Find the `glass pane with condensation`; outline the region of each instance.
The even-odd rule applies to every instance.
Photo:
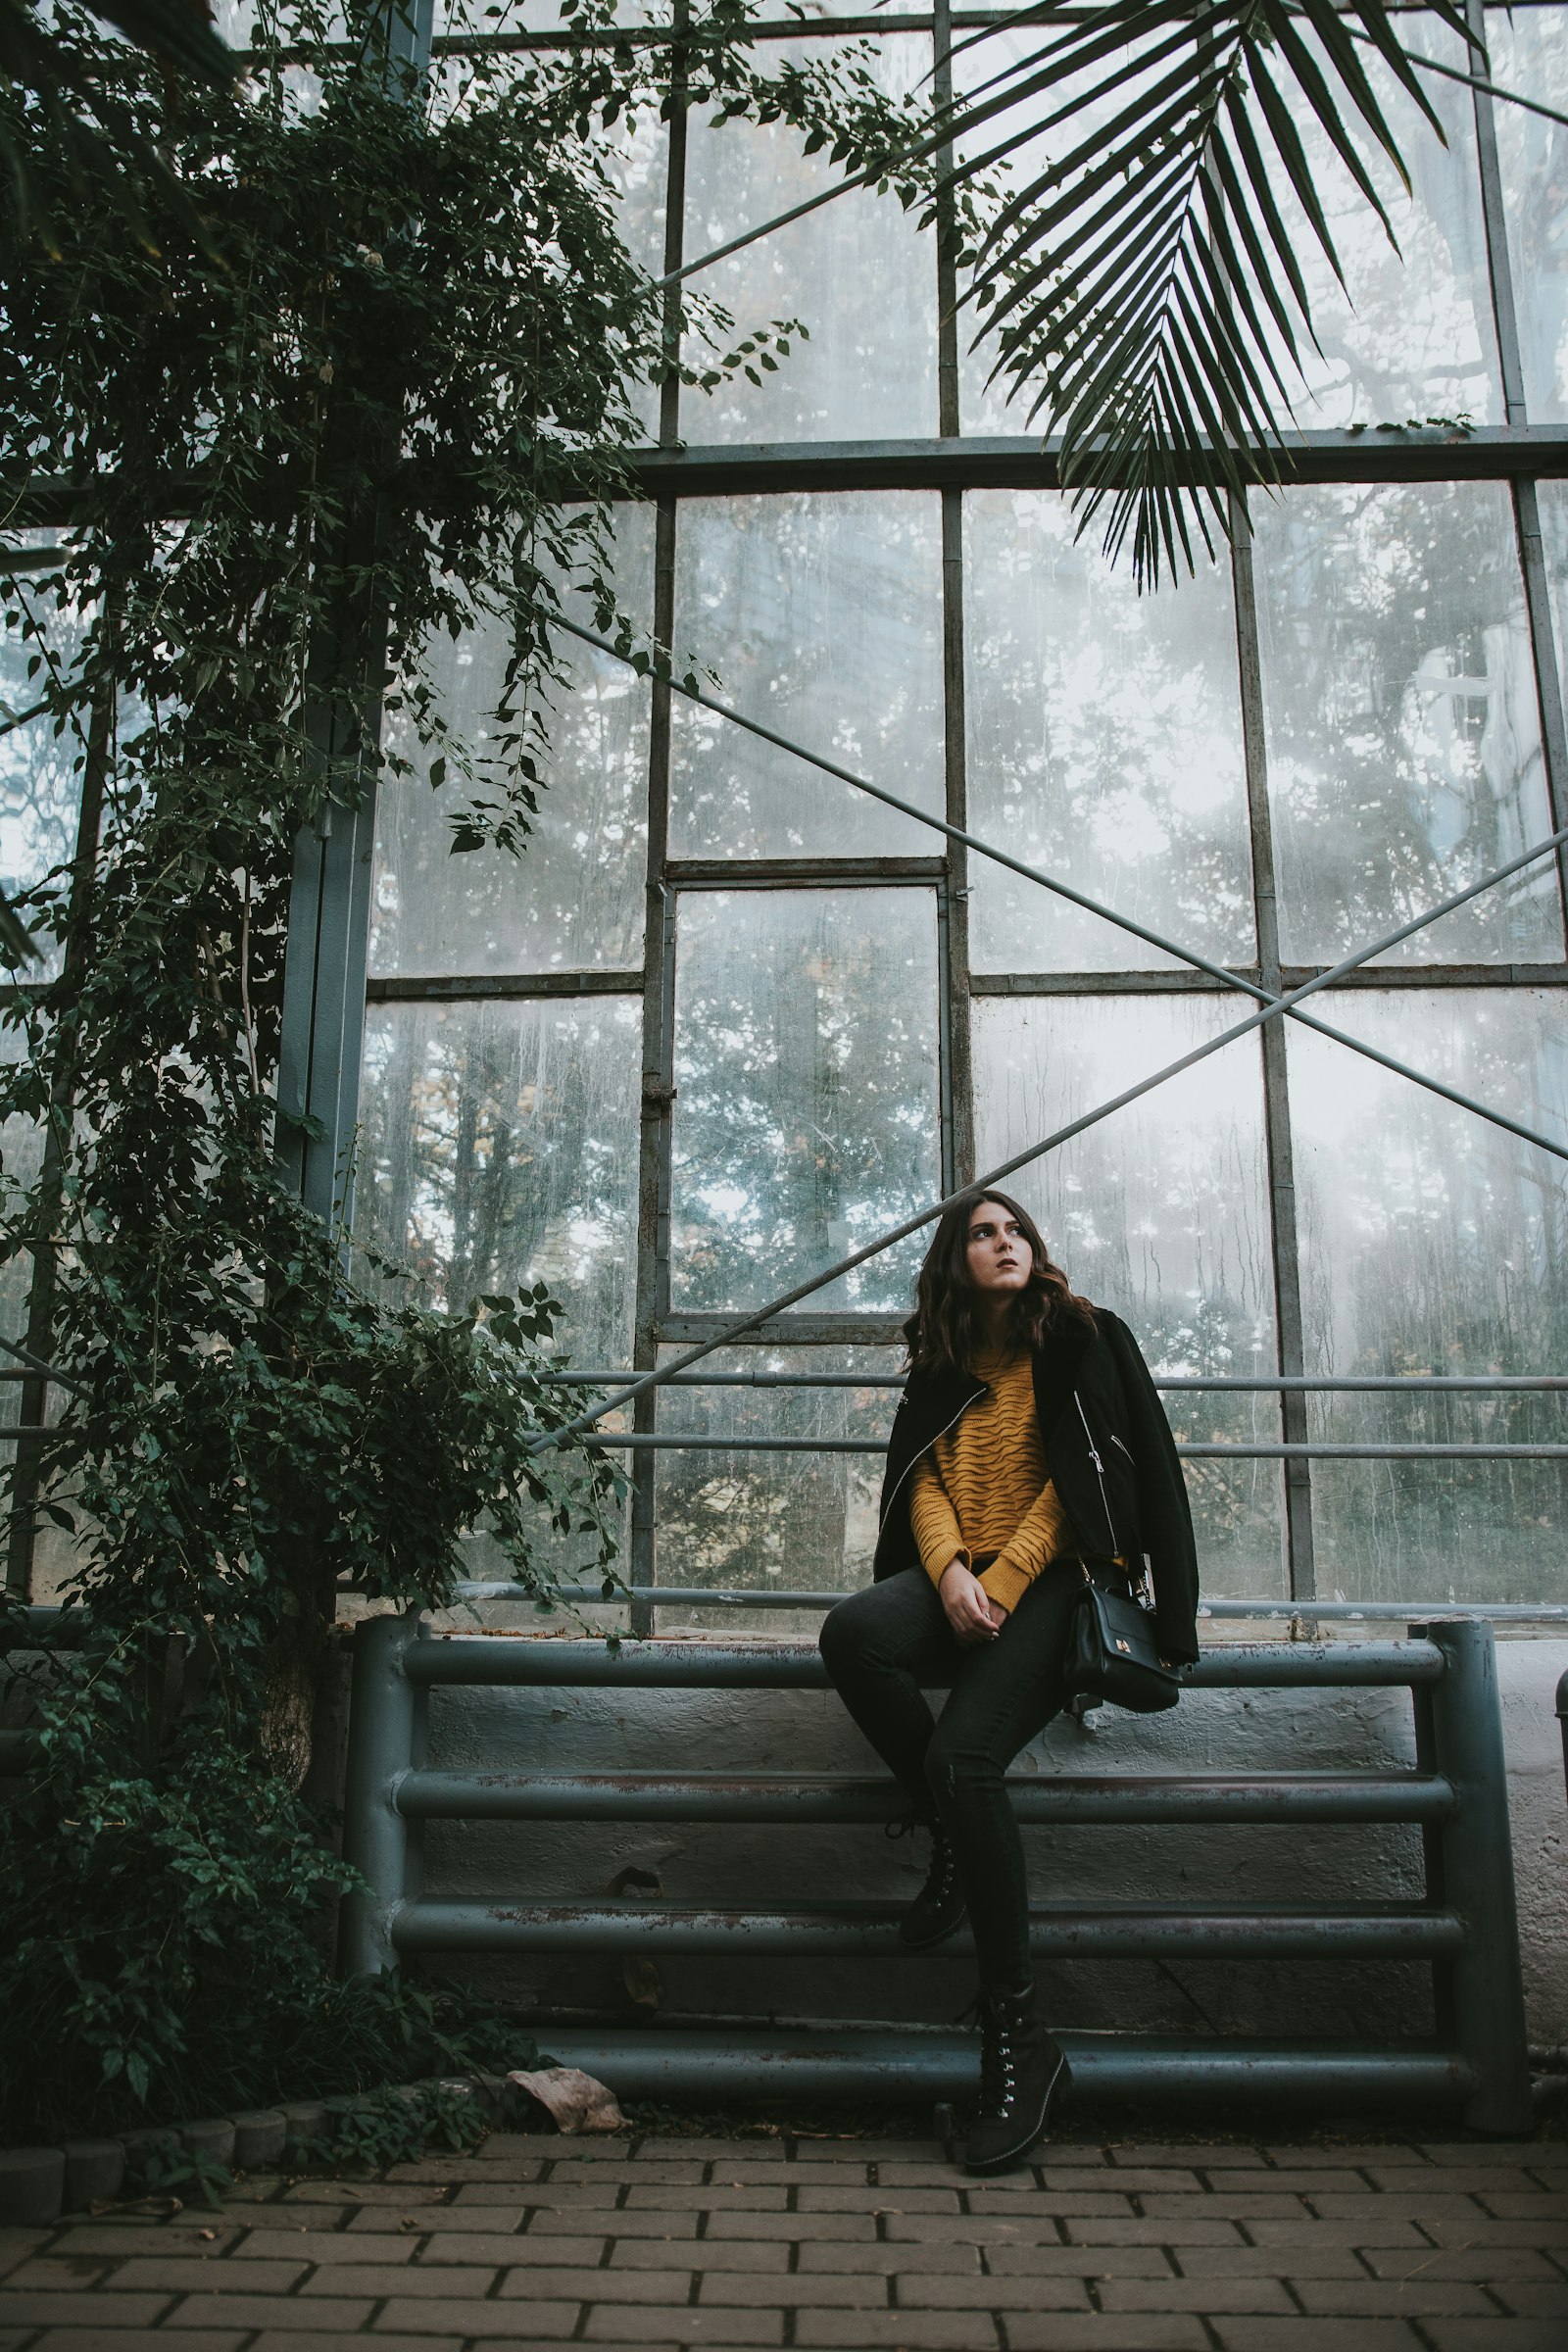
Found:
[[[1502,398],[1492,313],[1473,113],[1468,89],[1434,75],[1423,78],[1447,145],[1369,52],[1362,58],[1410,174],[1409,192],[1382,154],[1370,168],[1397,242],[1397,251],[1282,67],[1276,80],[1294,111],[1346,283],[1342,286],[1282,173],[1274,191],[1307,288],[1320,349],[1298,336],[1302,376],[1281,349],[1282,373],[1296,395],[1297,422],[1309,430],[1356,424],[1427,428],[1435,420],[1502,421]],[[996,355],[993,337],[960,362],[964,430],[1024,432],[1033,386],[1008,404],[1004,384],[985,385]],[[974,90],[1010,58],[1027,57],[1042,44],[1039,30],[1007,29],[957,60],[957,79]],[[1415,51],[1465,69],[1464,44],[1429,16],[1401,17],[1401,34]],[[1004,166],[1002,175],[1015,189],[1049,162],[1048,143],[1035,139]],[[967,145],[981,153],[1021,120],[1020,109],[977,128]],[[1082,116],[1048,141],[1058,158],[1082,139]],[[1107,118],[1125,103],[1124,79],[1092,110]]]
[[[886,1439],[901,1392],[883,1385],[856,1385],[856,1376],[874,1375],[878,1383],[902,1369],[903,1347],[738,1348],[708,1358],[703,1372],[738,1374],[761,1386],[665,1389],[659,1394],[658,1424],[662,1435],[805,1441],[811,1449],[795,1452],[662,1451],[657,1460],[658,1583],[672,1587],[761,1591],[778,1600],[791,1592],[841,1593],[870,1582]],[[740,1613],[716,1604],[673,1604],[660,1613],[660,1629],[814,1634],[820,1613],[784,1609]],[[842,1375],[846,1386],[794,1385]],[[871,1448],[855,1452],[820,1450],[845,1444]]]
[[[1111,569],[1092,543],[1075,542],[1070,511],[1059,493],[998,491],[973,492],[964,501],[966,692],[970,822],[975,833],[1114,908],[1222,963],[1249,962],[1254,953],[1246,782],[1229,566],[1213,566],[1155,595],[1138,595],[1127,567]],[[971,961],[977,971],[1171,968],[1171,956],[978,856],[971,858]]]
[[[1532,422],[1568,417],[1568,124],[1500,101],[1494,108],[1526,406]],[[1493,77],[1498,85],[1568,113],[1568,8],[1531,5],[1514,11],[1487,10],[1486,30]]]
[[[685,294],[722,305],[734,327],[715,322],[710,332],[718,356],[774,320],[799,320],[806,328],[771,372],[753,358],[756,384],[742,374],[710,392],[682,389],[682,437],[694,444],[919,437],[937,431],[936,255],[934,238],[920,232],[895,197],[858,189],[687,280]],[[715,131],[705,109],[690,117],[684,236],[688,263],[843,180],[824,150],[805,156],[801,134],[786,125],[732,121]],[[879,84],[896,98],[912,90],[931,73],[931,38],[923,34],[883,36],[866,62]],[[710,355],[696,334],[688,333],[685,355],[690,365],[707,366]],[[797,63],[821,52],[821,44],[805,42],[788,46]],[[782,53],[770,43],[760,55],[768,66]]]
[[[415,1295],[460,1314],[480,1295],[544,1282],[566,1307],[556,1341],[580,1363],[612,1365],[629,1361],[635,1248],[640,1004],[635,999],[372,1004],[367,1022],[356,1234],[413,1274]]]
[[[453,822],[466,807],[497,795],[481,775],[472,785],[453,771],[437,789],[428,784],[429,756],[395,717],[388,726],[389,747],[410,761],[413,773],[385,779],[378,804],[369,966],[376,976],[533,973],[560,968],[628,968],[641,958],[650,690],[624,663],[562,635],[556,641],[568,675],[565,688],[552,690],[549,756],[542,762],[538,811],[521,855],[492,847],[454,853]],[[432,654],[446,721],[476,762],[493,756],[510,640],[495,622],[436,643]],[[617,584],[628,612],[651,617],[654,526],[651,511],[638,505],[617,511]],[[594,615],[583,598],[566,598],[566,610],[591,627]]]
[[[1342,287],[1290,189],[1281,183],[1275,191],[1304,275],[1320,350],[1298,341],[1306,391],[1297,403],[1297,421],[1307,430],[1354,424],[1400,428],[1502,422],[1503,407],[1491,297],[1472,98],[1462,83],[1425,74],[1421,83],[1443,127],[1443,141],[1381,63],[1362,50],[1363,63],[1410,175],[1409,192],[1381,153],[1368,167],[1387,212],[1397,250],[1315,120],[1298,101],[1296,114],[1310,170],[1346,278]],[[1410,50],[1466,73],[1472,69],[1466,44],[1430,15],[1401,16],[1398,31]],[[1302,38],[1322,58],[1313,33],[1303,29]]]
[[[70,683],[79,664],[92,614],[80,606],[70,588],[50,588],[47,574],[19,569],[4,584],[6,625],[0,641],[0,886],[9,898],[37,886],[53,875],[62,894],[68,886],[63,870],[74,857],[91,712],[83,702],[74,705],[62,728],[51,715],[29,716],[52,687]],[[25,967],[25,978],[35,982],[59,975],[64,945],[49,935],[39,935],[36,959]],[[56,533],[18,533],[15,544],[36,555],[48,555],[59,543]]]
[[[1266,1378],[1278,1371],[1260,1052],[1255,1036],[1238,1040],[1003,1182],[1028,1207],[1074,1288],[1127,1320],[1155,1377]],[[997,1166],[1219,1033],[1237,1018],[1234,1004],[1208,996],[975,1001],[974,1085],[979,1166]],[[1209,1592],[1265,1599],[1284,1592],[1282,1480],[1278,1460],[1206,1461],[1186,1463],[1203,1585]],[[1269,1393],[1172,1391],[1165,1405],[1179,1443],[1279,1444],[1278,1400]]]
[[[1499,482],[1298,488],[1256,507],[1256,576],[1282,950],[1287,962],[1334,961],[1454,895],[1551,831],[1533,662],[1509,494]],[[1390,961],[1440,962],[1557,958],[1563,948],[1556,881],[1549,858],[1532,866],[1392,950]]]
[[[1306,1370],[1315,1377],[1563,1374],[1568,1371],[1568,1165],[1334,1043],[1289,1027],[1290,1091],[1301,1249]],[[1568,1461],[1428,1459],[1315,1462],[1313,1503],[1318,1591],[1325,1596],[1429,1602],[1563,1600],[1562,1531],[1568,1516]],[[1568,1033],[1558,991],[1457,989],[1353,993],[1336,1004],[1338,1024],[1558,1142],[1568,1141]],[[1568,1436],[1560,1394],[1324,1394],[1312,1404],[1312,1434],[1319,1442],[1386,1446],[1562,1444]]]
[[[13,1114],[0,1123],[0,1212],[9,1227],[22,1212],[24,1198],[38,1178],[42,1162],[43,1127],[33,1118]],[[23,1249],[0,1262],[0,1332],[15,1342],[25,1342],[31,1290],[32,1255]],[[0,1062],[11,1067],[28,1060],[26,1036],[10,1022],[0,1025]],[[0,1381],[0,1425],[13,1427],[20,1418],[21,1384],[16,1378]],[[8,1371],[16,1371],[15,1358],[2,1358]]]
[[[803,1282],[937,1198],[941,1191],[935,901],[929,889],[685,892],[680,898],[677,936],[671,1267],[672,1303],[690,1311],[756,1305]],[[816,1294],[805,1310],[905,1308],[921,1252],[917,1236]]]
[[[722,699],[793,741],[940,815],[943,792],[941,502],[933,493],[850,493],[683,502],[679,522],[676,586],[676,646],[681,661],[716,672]],[[942,855],[943,838],[713,713],[675,698],[672,722],[671,847],[677,857]]]

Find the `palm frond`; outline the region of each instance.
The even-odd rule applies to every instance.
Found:
[[[1410,102],[1441,141],[1444,127],[1383,0],[1101,0],[1064,23],[1030,25],[1027,11],[970,33],[954,54],[973,53],[1007,30],[1024,45],[971,86],[971,118],[1006,123],[1002,136],[948,169],[945,191],[969,195],[966,301],[982,321],[975,340],[995,349],[992,379],[1009,380],[1060,445],[1061,480],[1073,492],[1081,528],[1100,520],[1112,556],[1130,540],[1139,581],[1154,582],[1228,532],[1233,500],[1282,477],[1304,351],[1316,345],[1302,243],[1315,244],[1341,286],[1346,276],[1302,128],[1310,124],[1397,252],[1378,174],[1411,178],[1368,64]],[[972,192],[997,163],[1030,155],[1021,183],[979,220]],[[1486,72],[1484,54],[1454,0],[1430,0],[1426,14],[1466,41]]]

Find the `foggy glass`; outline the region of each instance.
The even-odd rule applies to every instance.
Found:
[[[1568,417],[1568,126],[1498,100],[1494,107],[1526,405],[1532,422]],[[1568,9],[1531,6],[1512,14],[1489,8],[1485,22],[1493,80],[1498,85],[1568,111]]]
[[[663,1585],[846,1592],[870,1582],[884,1459],[882,1453],[668,1453],[657,1459],[658,1581]],[[901,1393],[883,1387],[802,1389],[664,1389],[659,1396],[659,1429],[671,1434],[886,1441]],[[713,1370],[800,1375],[838,1372],[888,1374],[903,1368],[902,1345],[885,1348],[737,1348],[709,1359]],[[734,1613],[686,1606],[660,1611],[661,1630],[737,1630]],[[773,1610],[744,1622],[755,1631],[816,1633],[818,1615]]]
[[[466,1313],[475,1297],[544,1280],[568,1308],[555,1345],[595,1366],[629,1361],[635,1247],[640,1004],[635,999],[574,1002],[371,1004],[367,1025],[355,1237],[377,1247],[415,1276],[415,1295],[455,1314]]]
[[[24,572],[7,582],[7,608],[25,613],[41,634],[24,639],[19,626],[8,626],[0,637],[0,886],[9,898],[35,886],[74,858],[90,712],[85,702],[75,706],[62,730],[49,715],[15,724],[41,700],[55,676],[69,680],[81,658],[89,617],[69,600],[63,606],[37,576]],[[63,962],[63,945],[44,935],[36,940],[37,959],[23,968],[31,983],[58,976]],[[53,534],[22,532],[17,544],[33,549],[53,545]]]
[[[1289,1068],[1301,1254],[1306,1369],[1313,1374],[1561,1374],[1568,1369],[1568,1168],[1561,1162],[1332,1043],[1290,1025]],[[1323,1595],[1397,1600],[1557,1600],[1563,1598],[1562,1534],[1568,1502],[1568,1463],[1433,1460],[1313,1463],[1313,1507],[1318,1589]],[[1335,1000],[1336,1023],[1555,1138],[1568,1137],[1568,1047],[1557,991],[1451,989],[1348,993]],[[1564,1442],[1562,1396],[1501,1394],[1326,1395],[1311,1403],[1311,1433],[1320,1440],[1362,1444]]]
[[[1124,1317],[1154,1375],[1266,1378],[1277,1371],[1260,1051],[1255,1036],[1240,1040],[1003,1182],[1036,1218],[1049,1249],[1076,1290]],[[1238,1004],[1206,996],[975,1002],[974,1080],[978,1164],[983,1174],[1234,1022]],[[1209,1593],[1267,1598],[1284,1592],[1282,1480],[1277,1460],[1184,1464],[1198,1538],[1200,1582]],[[1279,1406],[1270,1394],[1170,1393],[1163,1401],[1178,1442],[1278,1444]]]
[[[385,777],[379,793],[369,968],[377,976],[540,972],[554,968],[629,967],[641,962],[650,689],[625,663],[559,634],[557,641],[570,683],[551,693],[550,741],[532,832],[520,856],[493,846],[453,854],[452,819],[473,802],[498,799],[499,786],[482,775],[471,785],[449,764],[447,780],[433,791],[428,781],[429,754],[414,744],[412,728],[394,716],[387,725],[388,748],[413,763],[413,774]],[[476,758],[495,757],[496,715],[510,645],[499,623],[492,622],[453,640],[439,637],[433,654],[447,724]],[[651,616],[654,520],[650,508],[617,509],[617,585],[630,612]],[[589,627],[595,617],[584,597],[565,595],[564,611]]]
[[[1297,488],[1255,506],[1256,577],[1282,955],[1291,963],[1334,960],[1463,888],[1552,829],[1543,762],[1535,677],[1508,489],[1498,482]],[[1391,961],[1427,962],[1557,958],[1563,948],[1556,885],[1548,862],[1528,869],[1393,950]]]
[[[1411,176],[1409,194],[1385,158],[1369,167],[1397,239],[1397,251],[1306,107],[1293,109],[1347,284],[1342,288],[1282,173],[1273,188],[1307,288],[1320,350],[1299,335],[1300,378],[1282,350],[1282,370],[1296,397],[1297,421],[1304,430],[1465,416],[1477,424],[1502,421],[1502,400],[1493,322],[1471,97],[1465,87],[1427,75],[1423,84],[1444,126],[1446,147],[1370,52],[1359,53]],[[1024,433],[1031,391],[1008,405],[1003,383],[984,388],[996,346],[990,338],[959,363],[964,431]],[[1040,41],[1038,31],[1024,30],[987,41],[956,62],[956,76],[971,89]],[[1401,18],[1401,37],[1430,57],[1469,70],[1466,46],[1429,17]],[[1047,160],[1047,142],[1034,141],[1008,164],[1012,186],[1023,187]],[[1052,134],[1049,147],[1063,156],[1084,136],[1084,116]],[[1007,117],[977,129],[969,145],[980,152],[1005,133]],[[960,345],[966,348],[984,313],[960,313]],[[1295,98],[1294,78],[1282,69],[1275,77],[1283,95]],[[1316,38],[1304,24],[1299,35],[1310,50]],[[1118,111],[1127,98],[1124,82],[1113,97]],[[1107,120],[1113,101],[1099,102]]]
[[[716,671],[722,698],[742,712],[940,815],[944,793],[940,501],[935,494],[863,492],[683,502],[678,524],[675,624],[678,659]],[[942,838],[720,717],[676,697],[672,716],[671,851],[682,858],[942,854]]]
[[[1296,119],[1347,284],[1342,289],[1287,185],[1275,189],[1307,287],[1320,352],[1298,338],[1306,390],[1295,406],[1302,429],[1465,418],[1476,424],[1502,422],[1503,407],[1493,318],[1471,93],[1463,85],[1429,74],[1420,79],[1447,141],[1444,146],[1414,104],[1367,49],[1358,52],[1411,177],[1409,194],[1385,157],[1369,162],[1370,175],[1388,211],[1398,251],[1316,122],[1298,105]],[[1473,70],[1467,45],[1431,16],[1401,17],[1400,36],[1412,50],[1465,72]],[[1303,26],[1301,38],[1314,51],[1317,37]]]
[[[699,273],[685,291],[713,299],[731,316],[738,339],[777,318],[800,319],[808,330],[757,385],[740,376],[710,394],[682,388],[682,436],[693,444],[913,437],[937,432],[936,244],[893,197],[866,190],[847,195]],[[689,118],[684,253],[688,263],[843,179],[826,149],[806,157],[799,132],[785,125],[733,122],[714,131],[710,109],[699,108]],[[931,72],[930,35],[888,35],[878,43],[875,77],[893,96],[902,96]],[[803,61],[817,44],[767,44],[761,58],[766,66],[788,53]],[[694,366],[708,364],[703,346],[689,334],[684,355]],[[718,354],[735,347],[719,327]]]
[[[940,1193],[936,928],[931,891],[869,889],[687,892],[680,897],[677,939],[670,1287],[676,1306],[697,1311],[752,1305],[796,1285],[922,1206]],[[918,1235],[816,1295],[809,1308],[907,1309],[922,1250]]]
[[[1110,569],[1092,541],[1075,544],[1068,503],[1059,493],[997,491],[971,493],[964,501],[966,691],[970,825],[983,838],[1223,963],[1253,958],[1250,847],[1230,568],[1215,565],[1174,591],[1138,596],[1128,567]],[[977,971],[1171,968],[1173,958],[980,858],[971,858],[971,959]]]

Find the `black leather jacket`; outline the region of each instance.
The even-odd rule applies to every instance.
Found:
[[[1134,1567],[1146,1555],[1152,1571],[1160,1649],[1173,1663],[1197,1660],[1198,1571],[1192,1520],[1181,1465],[1160,1400],[1131,1331],[1111,1312],[1097,1308],[1094,1334],[1079,1327],[1049,1341],[1032,1362],[1036,1407],[1048,1468],[1082,1557],[1090,1563],[1123,1557]],[[986,1385],[968,1373],[913,1374],[909,1379],[893,1426],[882,1494],[873,1575],[878,1581],[920,1562],[909,1520],[909,1482],[918,1459],[986,1393]]]

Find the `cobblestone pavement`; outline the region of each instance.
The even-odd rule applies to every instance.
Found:
[[[113,2216],[0,2233],[0,2352],[342,2352],[370,2342],[389,2352],[451,2352],[487,2345],[921,2347],[965,2352],[1568,2352],[1568,2147],[1553,2145],[1055,2144],[1033,2169],[993,2183],[969,2182],[928,2143],[850,2140],[627,2138],[589,2142],[495,2134],[473,2155],[399,2167],[384,2181],[250,2181],[217,2215],[188,2210],[165,2222]]]

